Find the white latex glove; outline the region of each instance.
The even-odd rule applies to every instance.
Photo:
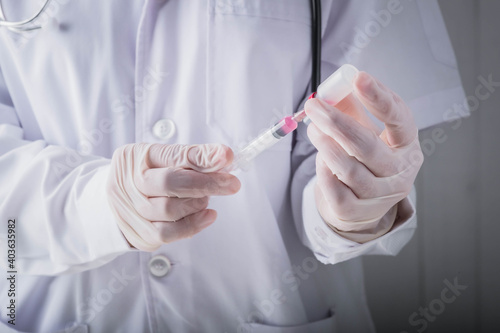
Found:
[[[195,145],[166,145],[141,143],[126,145],[117,149],[113,155],[107,189],[109,204],[116,217],[120,229],[130,244],[138,249],[145,251],[154,251],[164,244],[194,235],[214,222],[216,218],[216,211],[207,208],[209,196],[216,195],[229,195],[238,192],[241,185],[236,177],[228,173],[218,171],[232,163],[233,151],[224,145],[213,144]]]
[[[391,229],[398,214],[398,203],[409,194],[416,176],[423,162],[423,157],[418,138],[418,130],[414,122],[411,111],[400,97],[366,72],[360,72],[354,79],[355,92],[334,107],[318,99],[310,99],[305,106],[306,113],[312,121],[308,128],[308,136],[318,151],[316,163],[317,181],[315,189],[315,199],[319,213],[334,231],[349,239],[362,243],[381,236]],[[381,133],[369,118],[364,110],[363,106],[385,124],[385,128]]]

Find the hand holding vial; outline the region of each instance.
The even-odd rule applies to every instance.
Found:
[[[310,99],[305,105],[306,112],[312,121],[308,128],[308,136],[318,151],[316,162],[317,183],[315,189],[316,204],[322,217],[332,229],[346,238],[363,243],[381,236],[392,228],[397,216],[405,213],[399,210],[398,203],[408,195],[423,161],[423,157],[418,138],[418,130],[414,122],[411,111],[401,98],[377,80],[365,72],[359,72],[353,80],[354,92],[339,103],[333,104],[320,99]],[[381,132],[367,115],[364,107],[386,125]]]

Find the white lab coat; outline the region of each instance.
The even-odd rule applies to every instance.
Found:
[[[363,245],[340,238],[325,225],[314,206],[314,150],[301,127],[294,147],[291,135],[258,158],[249,170],[238,174],[243,186],[235,196],[211,198],[210,207],[219,211],[215,224],[192,238],[165,245],[153,254],[132,250],[122,236],[107,205],[104,189],[113,150],[122,145],[135,142],[182,143],[224,143],[236,148],[276,120],[297,110],[307,94],[310,72],[310,16],[308,0],[212,0],[204,1],[148,0],[83,1],[55,0],[47,12],[38,20],[44,28],[23,34],[0,29],[0,216],[3,226],[8,218],[16,218],[17,262],[16,326],[9,325],[3,310],[8,301],[4,277],[0,286],[1,332],[14,329],[24,332],[198,332],[320,332],[331,331],[368,332],[374,330],[365,299],[362,270],[358,256],[365,254],[396,254],[412,236],[416,223],[413,205],[406,199],[407,214],[390,233]],[[463,101],[463,93],[453,54],[436,2],[402,1],[403,11],[392,16],[389,24],[363,44],[355,41],[356,33],[377,21],[372,11],[389,8],[386,1],[323,1],[323,78],[347,60],[377,76],[402,95],[413,108],[420,128],[442,122],[445,109]],[[37,1],[3,2],[5,15],[12,20],[26,18],[39,6]],[[153,277],[147,262],[157,254],[170,259],[172,266],[166,277]],[[6,228],[0,229],[2,244],[6,244]]]

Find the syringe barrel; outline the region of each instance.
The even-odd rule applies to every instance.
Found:
[[[236,153],[235,158],[232,165],[231,170],[233,170],[244,167],[259,154],[269,148],[275,144],[280,141],[281,138],[276,136],[274,132],[274,126],[260,135],[253,140],[241,150]]]
[[[292,132],[297,128],[297,123],[291,115],[281,120],[272,127],[257,137],[235,155],[235,159],[233,163],[233,169],[244,167],[252,160],[262,152],[266,150],[278,142],[287,135]]]
[[[353,90],[353,85],[352,83],[355,76],[359,71],[357,68],[350,64],[346,64],[342,66],[319,85],[316,95],[314,97],[322,100],[331,105],[335,105],[350,94]]]

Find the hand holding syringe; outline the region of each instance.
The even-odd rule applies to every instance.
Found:
[[[243,168],[262,152],[274,145],[287,135],[292,132],[297,128],[299,122],[303,121],[308,124],[309,120],[303,109],[293,115],[284,118],[272,127],[257,137],[242,149],[235,153],[234,162],[227,171],[235,170],[239,168]],[[347,64],[342,66],[335,72],[331,75],[318,87],[318,91],[312,96],[322,100],[331,105],[335,105],[350,94],[353,90],[352,82],[358,71],[354,66]]]

